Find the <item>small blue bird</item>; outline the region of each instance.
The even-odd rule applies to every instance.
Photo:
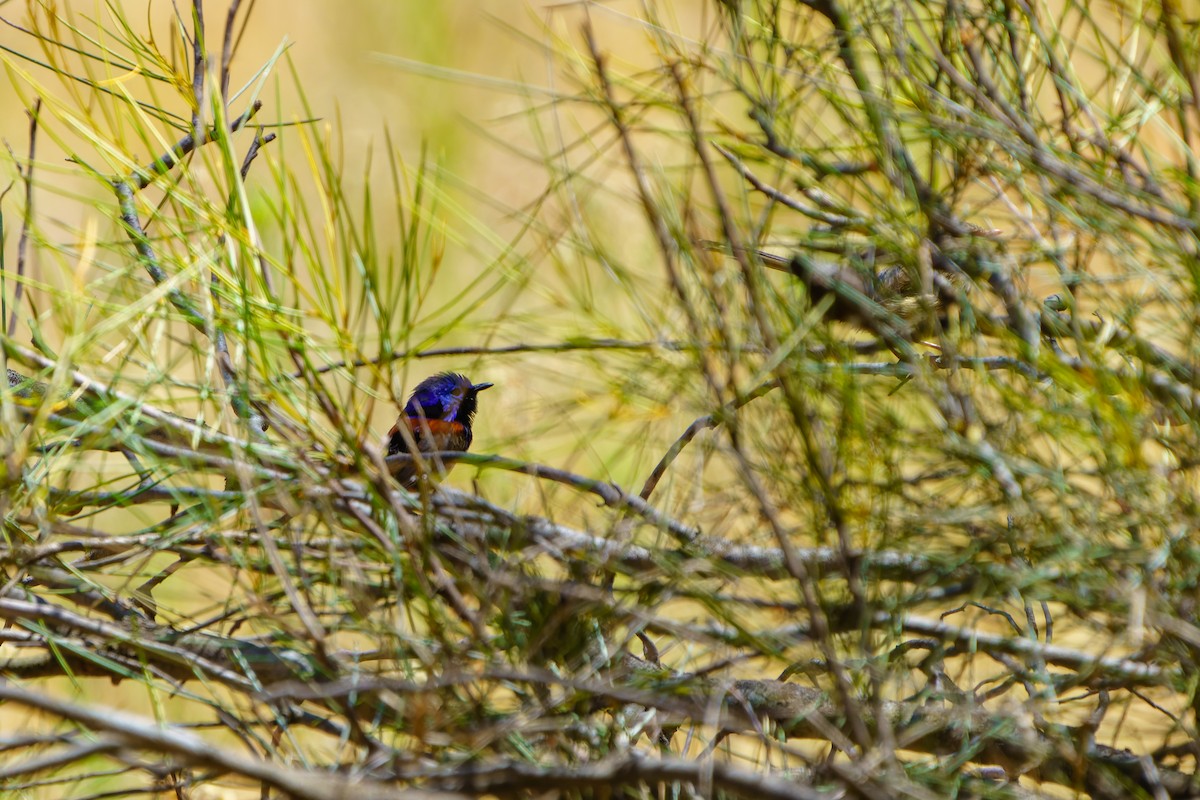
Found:
[[[472,421],[477,409],[477,393],[493,386],[492,382],[475,384],[459,373],[445,372],[427,378],[417,385],[398,420],[388,433],[387,456],[412,455],[414,446],[417,454],[450,451],[467,451],[472,441]],[[400,484],[408,488],[416,486],[422,471],[415,458],[397,460],[391,464],[391,470]],[[427,463],[423,466],[427,472],[442,477],[452,463]]]

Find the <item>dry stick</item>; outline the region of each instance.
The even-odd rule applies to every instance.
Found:
[[[226,671],[237,651],[265,666],[260,677],[268,679],[295,679],[298,654],[286,647],[265,647],[234,638],[194,633],[185,635],[147,620],[133,620],[123,613],[117,622],[106,622],[42,601],[0,598],[0,617],[15,621],[37,621],[47,628],[39,635],[60,637],[79,636],[103,640],[103,649],[114,654],[119,646],[170,669],[183,681],[201,677],[185,667],[192,664],[219,677],[225,683],[243,690],[250,686],[242,677]],[[1085,686],[1166,686],[1180,679],[1179,671],[1125,656],[1091,653],[1078,649],[985,632],[919,616],[879,611],[862,620],[846,619],[842,623],[849,630],[863,624],[880,631],[899,630],[948,643],[971,653],[1015,656],[1072,670],[1076,675],[1058,677]],[[810,624],[769,631],[771,640],[801,641],[813,635]],[[44,576],[49,583],[67,588],[74,586],[72,576]],[[720,630],[700,630],[721,642],[729,638]],[[94,607],[89,598],[79,594],[76,601],[90,609]],[[837,568],[832,551],[824,556],[829,567]],[[93,665],[102,671],[88,670],[80,675],[106,674],[100,665]],[[212,663],[202,664],[196,658],[212,659]],[[900,569],[892,578],[904,579]],[[785,677],[776,681],[786,685]]]
[[[487,680],[558,684],[607,699],[611,706],[622,706],[632,702],[659,709],[666,714],[701,720],[715,707],[722,730],[752,730],[756,718],[769,719],[796,739],[827,739],[838,727],[836,711],[819,690],[773,680],[698,680],[691,676],[671,676],[652,664],[627,656],[625,666],[635,673],[667,681],[671,691],[649,691],[583,683],[540,672],[519,673],[504,667],[484,671]],[[973,752],[975,761],[1042,768],[1041,780],[1070,786],[1081,777],[1077,769],[1078,753],[1067,743],[1087,741],[1076,736],[1081,729],[1063,727],[1011,733],[1011,724],[980,708],[948,707],[894,701],[883,703],[876,713],[889,716],[889,724],[905,727],[907,749],[938,754]],[[216,749],[202,737],[107,709],[92,711],[35,694],[10,684],[0,685],[0,697],[70,718],[88,727],[129,737],[132,724],[137,726],[136,744],[147,749],[166,748],[190,761]],[[409,773],[386,766],[371,775],[383,779],[426,782],[451,789],[470,789],[472,794],[505,793],[513,787],[510,761],[486,761]],[[1145,787],[1157,777],[1164,781],[1169,797],[1188,797],[1189,776],[1177,770],[1158,770],[1155,776],[1134,753],[1088,743],[1087,760],[1095,766],[1084,779],[1094,787],[1109,769]],[[326,696],[366,695],[376,690],[405,694],[431,692],[460,680],[452,676],[434,679],[424,686],[376,679],[337,683],[325,693],[310,682],[289,682],[270,689],[264,699],[320,700]],[[260,773],[247,771],[244,763],[197,761],[260,779]],[[356,798],[371,798],[372,781],[355,783]],[[248,759],[255,770],[277,769],[270,763]],[[303,772],[316,790],[323,775]],[[178,750],[176,736],[188,746]],[[731,704],[731,694],[744,702]]]
[[[200,442],[231,449],[245,447],[245,442],[236,437],[227,435],[198,424],[195,420],[163,411],[114,389],[93,377],[85,375],[77,370],[69,369],[65,372],[73,385],[89,395],[93,395],[102,400],[112,400],[122,403],[131,409],[136,409],[138,414],[189,441],[195,437]],[[9,341],[0,341],[0,346],[6,357],[47,370],[58,370],[58,362]],[[48,385],[13,373],[9,375],[9,387],[21,387],[16,394],[21,397],[45,394]],[[256,451],[261,457],[270,451],[266,446],[251,445],[260,448]],[[63,420],[70,424],[76,424],[75,420]]]
[[[618,707],[632,703],[657,709],[664,717],[685,720],[706,719],[725,732],[753,731],[761,735],[760,719],[768,719],[792,739],[832,740],[839,738],[843,723],[838,720],[838,713],[821,690],[772,679],[709,679],[693,674],[670,673],[637,658],[626,655],[622,669],[639,676],[639,686],[669,686],[669,691],[633,688],[622,683],[580,681],[534,670],[518,671],[503,667],[486,668],[481,677],[439,677],[423,684],[374,678],[329,686],[315,686],[291,682],[272,688],[265,697],[304,700],[320,699],[326,690],[342,695],[378,690],[421,695],[477,679],[555,685],[605,700],[606,705]],[[1081,776],[1074,769],[1078,755],[1074,747],[1061,748],[1065,743],[1087,741],[1078,735],[1084,728],[1053,727],[1012,732],[1011,722],[964,699],[945,706],[907,701],[885,701],[874,710],[874,725],[900,728],[905,748],[932,754],[972,752],[977,763],[1000,763],[1016,769],[1040,766],[1051,770],[1040,778],[1068,786]],[[1101,767],[1088,780],[1103,780],[1106,769],[1114,769],[1144,785],[1151,777],[1135,754],[1089,743],[1087,756]],[[1163,772],[1172,785],[1171,796],[1188,796],[1189,774],[1175,770]],[[443,781],[423,770],[420,776],[447,788],[462,788],[453,782],[458,771],[450,767]],[[503,763],[486,762],[471,764],[475,776],[507,768]],[[508,784],[472,785],[475,792],[504,792]],[[401,773],[395,777],[414,778],[418,776]],[[718,717],[709,716],[715,708]]]
[[[91,378],[73,370],[67,370],[73,384],[103,399],[110,398],[135,410],[138,415],[157,424],[151,433],[133,437],[141,447],[189,468],[205,468],[227,475],[249,473],[262,481],[293,482],[297,476],[292,462],[281,463],[277,449],[266,445],[247,442],[198,425],[192,420],[167,413],[118,392]],[[105,507],[139,502],[172,501],[173,497],[207,499],[218,502],[245,499],[245,493],[185,487],[165,488],[143,480],[138,486],[119,492],[79,492],[50,488],[50,495],[60,502],[86,507]],[[0,341],[0,345],[6,356],[19,358],[22,362],[48,369],[57,369],[56,362],[7,341]],[[65,428],[72,427],[83,432],[85,446],[93,434],[103,439],[109,432],[108,428],[99,429],[53,413],[47,418]],[[253,463],[246,460],[197,449],[190,444],[195,441],[220,448],[220,452],[241,454],[248,451],[255,456]],[[45,392],[46,384],[29,381],[29,386],[17,391],[19,397],[23,392]],[[28,381],[10,370],[10,386]],[[159,440],[159,436],[189,443],[181,445]]]
[[[639,496],[644,500],[648,500],[667,470],[682,451],[702,430],[715,428],[742,407],[778,387],[777,381],[771,381],[761,385],[742,397],[722,407],[718,412],[697,418],[671,446],[657,464],[645,482]]]
[[[10,622],[36,622],[49,641],[47,646],[62,659],[71,651],[64,640],[70,637],[82,638],[88,645],[80,652],[94,654],[123,646],[142,660],[155,663],[182,678],[206,676],[232,688],[244,691],[254,690],[256,683],[231,669],[233,649],[242,648],[249,652],[274,652],[233,639],[204,635],[172,641],[175,632],[146,620],[140,620],[135,624],[108,622],[73,612],[45,601],[2,597],[0,601],[0,618]],[[28,670],[36,670],[40,664],[23,662],[2,665],[6,672],[23,674]],[[101,674],[114,675],[102,664],[92,662]],[[62,665],[51,664],[61,675]],[[83,662],[91,662],[89,656],[83,656]]]
[[[1099,657],[1028,641],[980,635],[973,631],[917,618],[904,618],[904,628],[918,632],[943,637],[963,646],[987,652],[994,646],[998,653],[1014,652],[1027,656],[1045,654],[1046,660],[1101,678],[1106,673],[1115,674],[1123,680],[1153,683],[1172,680],[1155,666],[1142,664],[1131,660]],[[802,689],[783,681],[735,681],[737,695],[755,698],[746,717],[765,715],[789,725],[793,719],[804,717],[794,703],[797,689]],[[19,602],[10,608],[8,602],[0,602],[0,607],[18,613],[20,619],[33,612],[40,619],[55,619],[101,633],[107,630],[118,632],[116,636],[109,634],[109,641],[115,639],[125,643],[144,642],[145,636],[131,638],[113,626],[98,627],[96,623],[77,615],[64,615],[42,605]],[[704,696],[716,697],[728,693],[727,682],[692,680],[693,688],[699,691],[700,709],[708,707],[712,703]],[[680,693],[681,686],[673,683],[672,692],[656,703],[653,693],[646,695],[642,704],[677,713],[676,705],[684,695]],[[176,647],[158,651],[168,664],[178,663]],[[886,628],[894,627],[895,618],[883,613],[874,621]],[[724,717],[725,724],[737,724],[737,708],[732,707],[725,709],[730,716]],[[914,709],[911,705],[905,715],[896,718],[910,724]],[[802,724],[793,732],[810,737],[814,734]],[[807,690],[812,702],[821,702],[820,691]],[[973,730],[989,730],[991,726],[975,726]],[[359,688],[370,690],[371,680]],[[634,698],[624,697],[621,702],[634,702]],[[923,717],[929,708],[920,708]],[[650,673],[661,675],[661,669]],[[944,722],[954,723],[949,716]],[[231,643],[236,640],[222,640]]]
[[[205,132],[201,141],[197,142],[196,138],[190,133],[182,138],[169,150],[145,168],[135,170],[122,181],[114,181],[114,186],[120,182],[129,184],[133,193],[139,192],[149,186],[153,181],[169,172],[186,156],[213,138],[213,134]],[[229,123],[229,132],[233,133],[239,130],[261,110],[262,102],[256,100],[249,109]]]
[[[1050,338],[1082,336],[1087,341],[1102,339],[1108,348],[1123,350],[1148,365],[1165,371],[1178,385],[1178,389],[1200,389],[1200,371],[1167,351],[1126,328],[1111,326],[1103,320],[1078,319],[1074,314],[1056,310],[1043,303],[1040,320],[1033,316],[1032,326],[1040,327],[1041,335]],[[1041,380],[1046,377],[1027,361],[1005,356],[989,356],[970,358],[927,355],[927,364],[936,369],[945,369],[961,364],[987,369],[1007,369],[1021,372],[1028,377]],[[893,374],[901,378],[914,374],[911,366],[903,363],[873,366],[861,362],[842,366],[866,374]],[[755,255],[766,267],[795,275],[792,259],[757,250]],[[1004,285],[998,289],[1006,305],[1006,310],[1020,302],[1010,280],[1001,275],[991,279],[994,284],[997,279]],[[1000,332],[1009,327],[1000,319],[975,309],[976,317],[992,332]],[[863,315],[875,310],[874,304],[862,303]],[[815,357],[823,356],[825,352],[815,352],[810,349],[809,353]],[[866,347],[856,346],[855,352],[866,352]],[[855,299],[848,295],[839,295],[849,299]],[[1067,365],[1079,370],[1079,365]]]
[[[472,495],[441,487],[429,497],[432,507],[461,527],[471,526],[488,546],[499,550],[519,549],[531,542],[561,561],[573,552],[595,552],[633,572],[657,569],[672,559],[711,559],[715,575],[731,567],[767,581],[787,579],[782,552],[777,548],[738,544],[715,536],[701,536],[685,543],[685,548],[658,548],[620,543],[535,516],[519,516]],[[83,494],[50,487],[50,498],[57,503],[69,500],[88,506],[105,506],[182,500],[186,499],[219,502],[243,501],[245,492],[187,487],[154,486],[129,492]],[[946,573],[922,555],[893,551],[857,550],[851,559],[880,580],[915,581]],[[0,557],[27,564],[63,551],[151,543],[136,537],[79,538],[46,544],[33,548],[0,546]],[[798,548],[797,554],[815,576],[844,573],[842,555],[832,547]],[[390,547],[390,542],[365,515],[366,495],[346,482],[335,507],[354,516],[376,535],[383,547]],[[963,581],[973,580],[973,573],[954,573],[944,576]],[[315,500],[332,496],[322,489],[309,498]],[[401,493],[382,487],[390,499]],[[696,574],[705,574],[703,566],[692,567]]]
[[[1047,663],[1079,673],[1080,682],[1090,686],[1091,680],[1102,683],[1128,683],[1132,685],[1169,685],[1179,677],[1176,670],[1127,656],[1096,654],[1064,646],[1051,644],[1025,638],[992,633],[915,615],[881,611],[873,613],[870,625],[884,630],[899,627],[907,632],[951,643],[967,652],[1020,656],[1040,663],[1040,669]]]
[[[277,138],[275,133],[263,135],[263,128],[260,126],[256,132],[255,138],[247,152],[240,170],[240,174],[243,180],[246,180],[250,166],[257,156],[263,146],[272,142]]]
[[[675,257],[676,247],[667,224],[656,204],[652,191],[632,142],[632,134],[624,119],[621,106],[617,102],[590,24],[585,23],[583,33],[602,88],[606,108],[617,131],[630,170],[633,176],[643,208],[652,227],[672,290],[679,299],[695,341],[701,341],[700,326],[676,268]],[[758,500],[775,532],[788,567],[800,586],[811,617],[816,621],[824,618],[803,564],[799,563],[789,540],[752,470],[743,469],[744,479]],[[681,100],[692,130],[693,144],[705,167],[710,186],[720,204],[723,200],[700,136],[698,126],[677,65],[673,64],[671,71],[681,95]],[[758,286],[745,252],[737,252],[737,239],[727,207],[721,206],[727,240],[734,249],[752,294]],[[840,668],[835,667],[838,689],[848,713],[854,714],[856,733],[861,733],[860,740],[865,743],[866,731],[852,707],[848,682]],[[699,361],[707,384],[715,397],[722,398],[721,386],[706,358]],[[753,302],[754,309],[769,348],[774,349],[770,328],[763,325],[761,303]],[[737,425],[729,426],[729,435],[734,451],[745,466],[746,459],[740,448]],[[830,662],[834,663],[828,637],[821,637],[820,644]]]
[[[328,651],[323,628],[308,604],[303,602],[283,563],[281,556],[270,533],[264,529],[258,514],[258,503],[252,503],[251,508],[258,530],[259,538],[277,579],[281,581],[289,600],[298,613],[323,663],[333,666],[335,662]],[[217,328],[214,333],[221,373],[231,394],[231,401],[239,417],[248,421],[257,417],[256,427],[266,430],[265,418],[251,409],[237,384],[237,379],[224,330]],[[197,0],[195,4],[197,19],[196,65],[197,75],[196,91],[199,92],[203,78],[203,53],[202,49],[203,23],[201,1]],[[240,169],[243,179],[262,145],[274,139],[274,134],[269,138],[262,137],[260,129]],[[245,479],[250,474],[246,464],[231,464],[232,474]],[[366,740],[356,720],[350,719],[355,739],[361,743]],[[236,119],[232,127],[235,131],[249,118],[250,111]],[[208,326],[201,319],[201,330],[208,334]],[[140,238],[149,252],[149,245],[143,233]],[[184,148],[178,144],[173,152],[184,152]],[[251,111],[256,111],[261,106],[257,102]],[[132,222],[138,222],[134,213]],[[253,500],[253,495],[248,491],[247,495]],[[192,142],[199,140],[197,135]]]
[[[620,143],[636,185],[645,214],[651,225],[671,288],[685,313],[689,329],[695,342],[703,341],[703,327],[687,297],[687,293],[676,266],[677,249],[666,221],[655,203],[652,191],[633,144],[632,135],[621,105],[617,103],[612,85],[607,75],[604,59],[599,51],[589,19],[584,25],[583,31],[603,94],[605,108],[617,133]],[[700,357],[698,361],[709,389],[719,401],[723,396],[721,384],[707,358]],[[637,635],[646,647],[647,655],[656,654],[656,647],[639,631]],[[733,341],[722,327],[727,342]]]
[[[880,171],[875,161],[858,162],[840,161],[828,162],[820,161],[809,153],[794,151],[783,144],[771,118],[762,108],[754,108],[749,115],[763,133],[764,141],[758,144],[769,152],[789,161],[797,162],[815,173],[820,178],[831,176],[847,176],[852,177]],[[829,205],[828,200],[821,199],[821,193],[812,194],[810,187],[800,187],[803,193],[823,205]]]
[[[617,131],[643,207],[652,226],[672,288],[681,301],[696,340],[700,340],[698,325],[676,269],[674,256],[676,249],[666,222],[656,206],[652,192],[632,143],[631,133],[624,120],[621,107],[617,102],[590,24],[585,23],[583,33],[604,94],[605,106]],[[780,528],[777,515],[768,514],[768,521],[773,524],[789,569],[797,579],[811,616],[815,621],[824,619],[804,567],[797,559],[785,532]],[[686,112],[693,129],[693,142],[706,164],[710,185],[717,189],[715,181],[686,92],[682,92],[682,80],[676,64],[671,71],[681,89]],[[866,743],[867,732],[854,708],[848,683],[843,671],[835,666],[838,690],[847,712],[854,714],[856,732],[860,742]],[[711,390],[718,399],[721,395],[720,387],[706,359],[701,359],[701,367]],[[747,482],[755,493],[764,509],[771,508],[752,471],[746,471]],[[745,252],[738,254],[740,263],[753,289],[756,284]],[[723,214],[728,239],[733,246],[737,244],[736,235],[729,235],[730,215]],[[730,435],[736,453],[739,449],[736,428],[730,428]],[[828,651],[830,647],[828,637],[821,636],[821,649]],[[763,327],[762,334],[770,336],[770,327]],[[832,652],[826,652],[828,660],[834,664]],[[761,304],[754,303],[761,319]]]
[[[203,120],[205,78],[208,71],[208,51],[205,46],[204,13],[204,0],[192,0],[194,27],[192,45],[192,99],[194,106],[192,117],[192,134],[194,142],[203,145],[205,135]],[[246,421],[251,428],[265,431],[268,426],[265,417],[257,412],[242,390],[226,334],[219,326],[211,333],[205,331],[216,347],[218,368],[229,392],[229,401],[239,419]],[[222,53],[221,102],[226,102],[226,86],[228,79],[226,58],[233,59],[232,53]],[[229,13],[236,13],[236,3]],[[226,46],[228,46],[228,29],[226,35]],[[216,284],[216,275],[212,280]]]
[[[1194,138],[1194,124],[1200,121],[1200,84],[1195,63],[1187,57],[1193,50],[1189,31],[1185,33],[1184,25],[1190,28],[1191,22],[1183,23],[1178,5],[1174,0],[1161,0],[1161,23],[1164,29],[1169,54],[1178,74],[1187,80],[1190,91],[1190,104],[1197,115],[1197,120],[1190,120],[1186,109],[1180,108],[1177,118],[1182,136],[1189,180],[1184,185],[1191,187],[1189,194],[1193,213],[1198,212],[1195,185],[1197,174]],[[1180,99],[1181,106],[1187,101]]]
[[[252,692],[264,682],[292,679],[314,680],[323,673],[309,655],[282,645],[271,645],[200,631],[181,631],[140,618],[110,622],[95,618],[89,609],[81,614],[43,600],[0,597],[0,619],[6,620],[5,628],[12,628],[11,622],[28,629],[22,637],[24,656],[11,653],[0,658],[0,668],[7,677],[31,678],[61,676],[64,670],[77,677],[108,677],[119,681],[123,676],[112,668],[113,663],[131,668],[130,680],[148,669],[157,677],[181,686],[187,681],[216,681],[239,693]],[[32,658],[27,655],[30,646],[46,651]]]
[[[470,525],[489,549],[519,551],[530,542],[553,557],[565,561],[573,553],[595,553],[634,572],[662,569],[664,563],[709,560],[714,576],[732,568],[768,581],[788,579],[782,551],[777,548],[740,544],[715,536],[702,536],[675,548],[646,546],[615,541],[536,516],[520,516],[471,494],[442,487],[430,497],[432,506],[444,517],[453,520],[459,531]],[[940,578],[969,583],[977,579],[977,573],[966,566],[948,570],[922,555],[896,551],[856,550],[851,559],[878,580],[917,582]],[[797,553],[814,576],[841,575],[845,568],[843,555],[833,547],[797,548]],[[698,563],[689,567],[690,575],[705,575],[707,568]]]
[[[38,128],[38,118],[43,100],[39,97],[35,102],[33,109],[30,113],[28,162],[23,170],[18,166],[18,172],[25,186],[25,206],[17,250],[17,265],[16,278],[10,315],[6,330],[9,337],[14,335],[18,317],[18,312],[24,288],[23,278],[25,274],[27,249],[30,225],[32,220],[33,186],[32,178],[36,148],[36,136]]]
[[[1041,49],[1033,60],[1039,62],[1043,60],[1049,69],[1050,83],[1054,89],[1060,109],[1060,126],[1075,155],[1081,152],[1078,142],[1087,142],[1113,159],[1121,168],[1123,177],[1128,185],[1133,185],[1130,172],[1135,172],[1143,183],[1141,188],[1165,204],[1169,199],[1148,171],[1134,162],[1125,149],[1114,150],[1114,144],[1105,137],[1106,126],[1098,119],[1091,100],[1074,83],[1075,70],[1063,63],[1056,36],[1048,36],[1037,15],[1025,0],[1017,0],[1004,5],[1009,24],[1004,26],[1010,43],[1011,63],[1016,70],[1013,80],[1019,91],[1019,110],[1016,114],[1021,120],[1031,118],[1029,91],[1031,84],[1022,67],[1028,60],[1020,54],[1018,41],[1025,42],[1025,37],[1017,32],[1019,28],[1011,13],[1019,9],[1032,35],[1028,41],[1038,43]],[[1187,155],[1189,162],[1189,190],[1195,187],[1194,154],[1186,120],[1181,120],[1183,139],[1188,142]],[[1073,123],[1076,108],[1088,119],[1092,133],[1080,132]],[[1179,62],[1181,74],[1187,75],[1192,88],[1191,101],[1196,102],[1195,70]],[[1170,12],[1163,3],[1163,22],[1170,39]],[[967,45],[971,38],[965,37],[962,41]]]
[[[45,421],[72,433],[72,439],[66,443],[60,442],[34,448],[34,452],[42,453],[56,451],[65,446],[122,453],[140,477],[138,484],[130,489],[112,493],[76,493],[52,488],[48,490],[62,502],[76,497],[85,506],[94,505],[93,500],[108,497],[115,504],[125,504],[157,485],[136,457],[138,448],[169,455],[178,463],[187,463],[194,467],[205,465],[224,472],[233,461],[219,456],[215,462],[210,454],[206,454],[191,447],[173,444],[155,439],[197,426],[193,420],[157,412],[145,404],[134,403],[129,407],[151,419],[156,419],[169,425],[146,432],[132,431],[113,437],[113,427],[108,424],[98,425],[86,418],[90,416],[89,406],[77,407],[71,392],[59,391],[60,399],[85,416],[84,420],[53,412],[45,414]],[[48,384],[28,378],[11,369],[7,369],[8,387],[12,396],[29,400],[46,398],[52,389]],[[25,421],[37,411],[22,403],[14,408]],[[18,348],[6,343],[0,347],[5,357]],[[259,470],[259,477],[270,478],[270,473]],[[95,386],[90,386],[93,393],[102,394]],[[286,479],[285,473],[277,473],[276,477]],[[121,401],[120,394],[110,393]],[[80,382],[77,372],[72,378]],[[232,448],[232,441],[225,445]]]
[[[586,681],[534,669],[520,670],[497,665],[485,667],[479,675],[442,675],[423,682],[371,677],[319,684],[291,681],[270,686],[258,698],[267,701],[314,702],[329,697],[363,696],[378,692],[418,697],[485,681],[553,686],[602,700],[607,708],[637,704],[658,710],[660,717],[672,721],[707,719],[722,732],[752,731],[761,735],[760,719],[770,720],[791,739],[832,740],[840,738],[842,722],[822,690],[772,679],[709,679],[696,674],[673,673],[628,655],[615,673],[637,675],[636,681]],[[945,755],[970,751],[978,763],[1000,763],[1019,771],[1041,765],[1051,768],[1050,782],[1071,786],[1080,776],[1072,767],[1079,756],[1074,747],[1061,748],[1067,742],[1087,742],[1088,756],[1104,769],[1114,769],[1144,784],[1150,777],[1137,755],[1096,744],[1079,736],[1088,727],[1031,729],[1014,733],[1010,721],[962,697],[946,705],[907,701],[886,701],[874,710],[876,724],[900,728],[905,746],[914,751]],[[510,761],[481,761],[432,773],[426,770],[385,774],[403,780],[423,779],[443,788],[464,788],[457,780],[469,768],[472,781],[510,769]],[[1170,796],[1194,796],[1187,790],[1191,776],[1175,769],[1164,772],[1173,787]],[[506,781],[470,784],[474,792],[504,794],[514,787]]]
[[[128,607],[119,600],[111,598],[103,591],[98,589],[76,573],[68,572],[64,569],[35,562],[26,562],[24,571],[23,586],[38,585],[49,589],[52,596],[69,600],[76,605],[101,613],[118,622],[127,622],[138,612]]]
[[[589,20],[583,25],[583,33],[603,94],[603,105],[616,131],[646,217],[651,227],[671,290],[678,299],[694,342],[702,342],[705,338],[702,324],[688,299],[688,294],[677,266],[678,248],[666,219],[656,204],[651,186],[633,143],[632,134],[623,108],[617,101],[605,64],[605,60],[600,52]],[[720,401],[723,396],[722,386],[708,358],[699,358],[700,367],[710,392]],[[640,497],[634,499],[644,504]]]
[[[260,514],[261,506],[251,494],[246,507],[249,511],[256,535],[255,539],[259,544],[270,568],[270,574],[279,581],[282,590],[307,635],[306,643],[310,645],[321,666],[337,674],[344,671],[344,665],[330,651],[327,631],[309,601],[311,597],[307,591],[301,597],[301,590],[287,568],[273,534],[265,525]],[[353,714],[346,714],[346,720],[352,732],[352,739],[359,745],[369,741],[358,720]]]
[[[213,340],[217,355],[216,361],[223,380],[230,393],[230,399],[236,415],[250,424],[251,429],[267,430],[266,417],[251,410],[253,406],[243,394],[225,332],[214,325],[214,330],[210,336]],[[205,77],[207,73],[207,58],[202,0],[194,0],[193,5],[195,17],[193,79],[193,96],[195,107],[193,118],[193,135],[198,142],[203,132],[201,114],[204,104]],[[214,290],[214,304],[219,304]],[[223,91],[220,99],[225,102],[225,96]],[[215,274],[212,280],[215,288],[216,279]]]
[[[930,208],[935,198],[933,190],[918,169],[896,128],[895,121],[883,105],[855,47],[857,27],[837,0],[800,0],[825,18],[832,26],[840,59],[849,74],[862,101],[867,120],[882,151],[879,166],[894,187],[907,194],[914,193],[922,208],[932,218],[939,209]],[[956,234],[961,235],[967,232],[961,224],[951,226]]]

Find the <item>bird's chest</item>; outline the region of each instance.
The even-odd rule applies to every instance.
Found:
[[[403,420],[420,452],[453,451],[467,451],[473,436],[469,427],[459,422],[434,419],[418,419],[406,418]],[[392,434],[389,455],[407,449],[403,443],[402,437]]]

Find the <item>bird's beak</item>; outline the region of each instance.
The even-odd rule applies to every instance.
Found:
[[[474,384],[471,388],[474,393],[477,393],[486,389],[494,387],[494,383],[485,382],[484,383]]]

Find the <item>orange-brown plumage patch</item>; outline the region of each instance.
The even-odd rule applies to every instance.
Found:
[[[427,431],[432,437],[449,437],[462,434],[465,430],[465,426],[461,423],[456,421],[448,421],[437,419],[416,419],[405,417],[401,417],[388,433],[390,437],[399,432],[400,423],[407,425],[414,438],[418,438]]]

